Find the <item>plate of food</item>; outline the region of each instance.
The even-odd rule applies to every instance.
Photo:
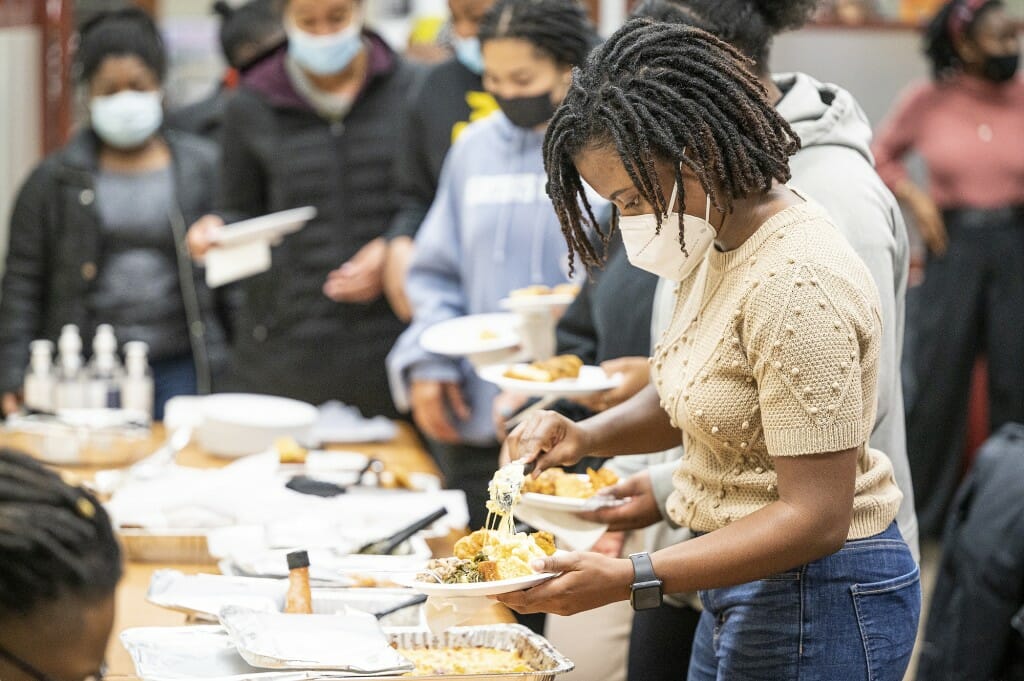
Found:
[[[532,560],[554,554],[556,550],[553,536],[546,532],[520,533],[503,536],[500,530],[484,529],[477,531],[459,540],[454,547],[454,556],[429,560],[426,568],[415,575],[394,579],[397,584],[411,588],[428,596],[463,597],[497,595],[527,589],[556,576],[556,573],[535,572],[530,565]]]
[[[542,510],[565,511],[585,511],[623,504],[624,500],[602,495],[599,492],[618,483],[619,477],[608,468],[593,469],[588,467],[586,474],[577,474],[569,473],[560,468],[550,468],[545,470],[536,478],[526,478],[522,488],[522,497],[520,503],[524,506]]]
[[[617,374],[610,376],[599,366],[585,366],[580,358],[573,355],[559,355],[549,359],[530,363],[504,364],[497,364],[479,368],[478,373],[481,378],[498,386],[508,392],[533,396],[562,396],[585,395],[601,392],[618,387],[623,380],[621,375]]]
[[[424,331],[420,339],[420,345],[429,352],[452,357],[463,357],[512,349],[521,343],[518,328],[519,321],[516,315],[505,313],[495,313],[464,316],[444,321],[434,325]]]
[[[580,285],[571,283],[566,283],[551,287],[543,285],[535,285],[511,291],[507,298],[500,300],[499,305],[504,309],[517,312],[543,311],[550,308],[565,307],[572,303],[580,291]]]

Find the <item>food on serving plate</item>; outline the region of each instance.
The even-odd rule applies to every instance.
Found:
[[[457,541],[451,557],[430,560],[425,571],[417,575],[417,581],[461,584],[500,580],[531,575],[534,571],[530,564],[535,559],[551,555],[555,552],[554,536],[544,531],[531,534],[515,532],[513,514],[523,480],[523,466],[505,466],[496,472],[488,487],[490,497],[486,504],[488,511],[486,526]]]
[[[586,476],[568,473],[560,468],[549,468],[544,471],[536,478],[527,478],[522,487],[522,492],[541,494],[554,496],[583,499],[592,497],[604,488],[612,486],[618,482],[618,477],[613,471],[603,468],[596,470],[588,467]]]
[[[531,560],[553,554],[555,550],[554,537],[547,532],[537,532],[532,534],[518,533],[505,537],[498,530],[480,529],[459,540],[454,547],[454,557],[431,559],[426,570],[417,577],[418,581],[438,582],[448,584],[465,584],[527,576],[534,572],[530,566]]]
[[[289,570],[289,580],[285,608],[285,613],[294,614],[313,614],[309,570],[309,557],[307,551],[297,551],[287,554],[287,562]]]
[[[303,464],[307,462],[308,450],[299,445],[295,439],[288,437],[283,437],[275,440],[275,447],[281,464]]]
[[[479,332],[479,340],[483,341],[487,341],[496,340],[500,337],[499,333],[491,329],[484,329]]]
[[[575,355],[559,355],[546,360],[534,362],[528,365],[516,365],[509,368],[503,373],[505,377],[524,381],[548,383],[564,379],[575,379],[579,377],[580,371],[583,366],[583,361]]]
[[[517,651],[510,651],[493,648],[455,648],[409,649],[398,648],[398,653],[416,665],[415,670],[405,676],[422,676],[452,674],[500,674],[529,672],[534,671]]]
[[[545,285],[533,285],[513,290],[509,294],[509,298],[518,298],[542,296],[551,294],[551,288]]]

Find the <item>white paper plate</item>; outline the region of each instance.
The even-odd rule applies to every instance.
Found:
[[[544,311],[552,308],[565,307],[569,305],[575,300],[576,296],[569,294],[550,294],[546,295],[507,297],[498,302],[502,309],[517,312],[523,312]]]
[[[588,498],[575,498],[533,493],[524,493],[518,503],[540,510],[583,512],[624,505],[628,500],[598,495]]]
[[[308,206],[278,212],[234,223],[223,227],[213,238],[213,243],[218,246],[232,246],[258,240],[271,241],[282,236],[298,231],[310,220],[316,216],[317,210],[313,207]]]
[[[428,352],[453,357],[463,357],[499,351],[513,348],[520,343],[517,315],[511,314],[480,314],[461,317],[441,322],[430,327],[421,335],[420,344]],[[492,334],[494,338],[484,338],[483,336]]]
[[[618,387],[624,378],[619,373],[609,377],[602,368],[595,366],[583,366],[577,379],[564,379],[552,382],[538,382],[521,380],[505,377],[505,372],[513,365],[503,364],[495,364],[478,369],[478,374],[481,378],[498,386],[508,392],[532,396],[582,396],[606,391]]]
[[[538,573],[511,579],[465,584],[443,584],[419,581],[412,575],[397,577],[393,580],[396,584],[407,587],[428,596],[449,598],[456,597],[479,597],[497,595],[525,590],[542,583],[558,575],[560,573]]]
[[[375,617],[367,613],[353,612],[341,615],[301,615],[277,613],[264,613],[236,607],[226,607],[220,613],[220,620],[243,659],[254,667],[271,669],[330,670],[369,674],[397,671],[411,671],[414,667],[390,645]]]

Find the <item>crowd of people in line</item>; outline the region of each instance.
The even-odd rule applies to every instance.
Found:
[[[971,374],[979,354],[987,357],[991,430],[1024,418],[1024,96],[1016,26],[999,0],[949,0],[924,34],[932,80],[911,87],[874,134],[856,99],[839,85],[770,69],[773,37],[804,25],[819,7],[817,0],[642,0],[624,26],[603,42],[576,0],[449,0],[452,58],[426,67],[406,59],[364,24],[364,0],[253,0],[235,10],[217,2],[227,73],[209,99],[164,114],[167,59],[158,28],[141,9],[106,13],[82,26],[75,71],[89,110],[87,124],[35,169],[17,196],[0,296],[0,386],[5,414],[17,411],[30,340],[57,337],[63,325],[113,323],[119,338],[149,343],[158,407],[175,395],[226,391],[271,393],[318,404],[337,399],[370,414],[412,419],[451,487],[466,491],[472,526],[483,526],[488,481],[501,460],[522,457],[544,467],[607,464],[623,479],[611,492],[626,502],[589,515],[610,527],[593,552],[551,557],[546,566],[561,577],[500,599],[520,614],[550,613],[545,630],[590,679],[902,679],[911,657],[920,614],[919,540],[939,537],[961,475]],[[99,674],[120,567],[117,547],[99,502],[13,451],[0,454],[0,624],[0,670],[30,678],[80,679]],[[514,288],[581,282],[583,286],[557,327],[557,348],[624,377],[620,388],[537,412],[509,433],[503,424],[527,403],[480,379],[469,362],[428,353],[419,342],[425,330],[447,319],[494,311]],[[315,206],[316,218],[274,248],[270,270],[226,287],[207,288],[202,263],[225,224],[298,206]],[[923,284],[907,291],[910,247],[901,205],[912,217],[928,249]],[[83,627],[52,640],[27,633],[57,607],[81,611]],[[929,184],[922,188],[903,163],[912,151],[925,160]]]

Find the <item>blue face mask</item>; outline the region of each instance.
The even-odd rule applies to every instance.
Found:
[[[453,41],[456,58],[469,70],[478,75],[482,75],[484,70],[484,65],[482,55],[480,40],[476,36],[465,38],[454,36]]]
[[[287,28],[289,54],[300,66],[316,75],[326,76],[341,72],[352,62],[362,47],[361,22],[356,20],[343,30],[329,35],[314,35],[292,26]]]

